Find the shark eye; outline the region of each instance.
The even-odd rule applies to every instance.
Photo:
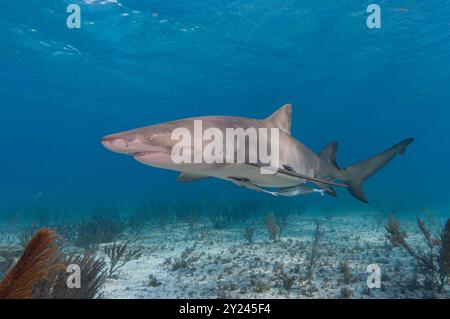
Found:
[[[155,136],[153,135],[146,135],[145,138],[149,141],[153,141],[155,138]]]

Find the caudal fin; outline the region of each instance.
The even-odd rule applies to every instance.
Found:
[[[362,189],[362,183],[392,160],[397,154],[404,155],[406,147],[414,141],[414,138],[408,138],[380,153],[365,160],[352,165],[342,170],[342,179],[348,186],[349,192],[356,198],[366,203],[369,203]]]

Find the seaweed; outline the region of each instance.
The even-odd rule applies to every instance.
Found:
[[[161,228],[165,228],[169,223],[171,218],[170,214],[170,210],[168,205],[166,204],[159,204],[156,211],[156,216],[158,220],[159,225]]]
[[[354,278],[351,271],[351,268],[348,262],[344,261],[340,263],[339,268],[340,275],[339,282],[345,284],[349,284],[354,281]]]
[[[100,290],[106,279],[106,262],[91,251],[85,254],[75,255],[68,255],[60,254],[58,262],[64,266],[51,271],[47,277],[43,279],[34,286],[32,298],[35,299],[95,299],[102,298],[103,295]],[[71,288],[67,285],[67,281],[70,274],[65,271],[69,265],[77,265],[80,270],[80,286],[76,288]]]
[[[189,238],[194,240],[195,239],[199,237],[200,225],[200,208],[197,204],[193,204],[186,207],[186,212],[184,216],[185,221],[187,224],[187,234]]]
[[[386,231],[386,237],[391,244],[395,247],[399,247],[405,250],[415,261],[417,265],[417,271],[424,279],[422,283],[423,288],[427,291],[441,293],[448,280],[450,272],[450,263],[449,259],[450,251],[450,219],[447,220],[446,224],[443,228],[440,235],[432,235],[422,219],[418,215],[416,218],[417,226],[423,238],[426,249],[426,252],[420,247],[414,247],[409,244],[407,240],[407,232],[401,226],[399,221],[390,213],[387,223],[385,227]]]
[[[112,242],[118,238],[125,228],[125,224],[118,215],[113,216],[91,216],[90,218],[86,219],[79,224],[77,228],[77,235],[75,241],[75,245],[86,249],[91,250],[97,245],[101,243],[105,243]]]
[[[17,263],[6,275],[0,284],[0,299],[28,299],[32,297],[33,293],[33,288],[38,282],[44,278],[54,269],[61,266],[57,264],[58,256],[58,249],[57,236],[55,232],[47,228],[42,228],[34,235],[27,245],[22,256]]]
[[[324,229],[322,229],[320,223],[316,219],[315,223],[316,225],[313,236],[313,240],[311,244],[311,247],[306,259],[306,278],[307,284],[311,290],[312,289],[312,285],[315,267],[316,267],[319,257],[320,241],[324,233]]]
[[[138,259],[141,257],[142,250],[139,248],[131,248],[128,246],[130,242],[129,241],[122,243],[117,243],[115,242],[111,245],[105,246],[103,249],[109,260],[110,264],[108,273],[108,277],[112,278],[117,271],[130,261]]]
[[[175,206],[175,210],[174,210],[176,218],[181,221],[184,222],[188,222],[188,224],[190,220],[200,220],[202,209],[202,208],[200,204],[201,203],[195,202],[190,203],[183,199],[180,199],[178,203]]]
[[[286,228],[286,227],[288,223],[288,218],[289,212],[287,211],[282,211],[281,213],[277,214],[277,218],[276,218],[278,229],[278,238],[281,239],[281,237]]]
[[[252,245],[253,241],[254,229],[253,227],[246,227],[243,232],[243,236],[247,241],[249,245]]]
[[[172,270],[175,271],[190,268],[194,262],[195,262],[200,259],[201,255],[192,255],[195,250],[195,245],[187,248],[182,252],[180,257],[175,259],[172,265]]]
[[[142,203],[136,207],[133,211],[133,212],[128,218],[127,222],[127,226],[129,229],[132,235],[136,236],[140,235],[144,227],[150,222],[151,218],[149,204],[145,203]]]
[[[262,293],[267,291],[271,289],[270,281],[269,283],[268,281],[258,277],[256,274],[251,274],[250,277],[250,283],[253,288],[254,292],[258,293]]]
[[[162,283],[152,274],[149,275],[149,279],[148,286],[151,287],[157,287],[161,285]]]
[[[228,207],[220,204],[216,201],[211,200],[207,195],[206,204],[206,211],[213,228],[218,230],[227,228],[231,223],[231,216]]]
[[[442,277],[446,277],[447,278],[447,280],[450,275],[450,219],[448,219],[445,226],[444,227],[441,232],[440,239],[439,260],[438,259],[439,269]]]
[[[283,269],[278,273],[278,279],[280,280],[283,287],[286,291],[288,293],[290,292],[295,282],[295,276],[287,274]]]
[[[340,298],[343,299],[347,299],[351,298],[353,293],[352,290],[347,287],[342,287],[340,291]]]
[[[0,298],[15,299],[48,299],[52,298],[63,299],[70,299],[93,298],[101,296],[100,289],[105,280],[104,261],[96,258],[95,253],[90,253],[83,255],[74,256],[65,254],[60,250],[63,242],[61,238],[55,231],[48,228],[42,228],[36,232],[25,248],[24,252],[17,263],[7,274],[0,284]],[[81,285],[79,288],[69,288],[67,284],[68,275],[66,271],[69,265],[78,265],[81,271],[80,275]]]
[[[269,237],[269,240],[274,241],[275,241],[277,234],[276,220],[273,213],[269,213],[265,218],[264,221],[266,225]]]

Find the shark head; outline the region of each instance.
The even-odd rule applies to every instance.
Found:
[[[150,126],[122,132],[108,135],[102,138],[101,142],[104,147],[111,151],[132,156],[137,161],[147,165],[163,168],[172,168],[173,164],[171,158],[171,152],[172,148],[176,142],[171,139],[172,129],[173,131],[172,125],[168,125],[167,124],[162,124]]]

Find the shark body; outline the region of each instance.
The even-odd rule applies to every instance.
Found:
[[[192,181],[208,177],[213,177],[229,181],[240,186],[274,195],[287,196],[296,196],[310,193],[327,194],[336,196],[334,186],[347,188],[353,196],[364,202],[368,202],[362,190],[362,182],[384,166],[398,154],[404,154],[405,149],[415,139],[409,138],[372,157],[343,169],[338,166],[336,160],[337,142],[329,143],[319,154],[314,152],[291,135],[291,118],[292,108],[291,104],[286,104],[270,116],[262,120],[239,117],[221,116],[197,117],[178,120],[145,127],[105,136],[102,140],[103,146],[112,151],[129,155],[139,162],[154,167],[173,170],[180,172],[178,181],[185,182]],[[172,134],[174,130],[181,127],[189,131],[196,140],[204,137],[195,135],[194,121],[201,121],[204,129],[215,128],[225,134],[227,128],[241,128],[245,130],[249,128],[262,129],[279,128],[279,163],[272,174],[261,174],[261,165],[259,160],[255,163],[245,162],[239,163],[174,163],[171,154],[172,150],[178,141],[174,140]],[[206,146],[194,141],[192,148],[192,153],[198,145]],[[247,149],[248,154],[253,150]]]

